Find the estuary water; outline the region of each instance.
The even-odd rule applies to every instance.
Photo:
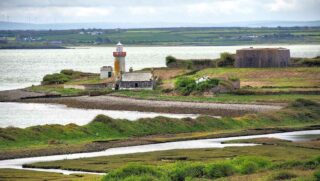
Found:
[[[157,113],[149,112],[127,111],[106,110],[92,109],[83,109],[66,107],[65,105],[53,104],[26,103],[25,103],[0,102],[0,128],[9,127],[16,127],[23,128],[31,126],[50,124],[59,124],[64,125],[72,123],[79,125],[84,125],[88,123],[94,119],[94,117],[100,114],[106,115],[112,118],[119,119],[127,119],[133,121],[142,118],[151,118],[159,116],[174,118],[184,118],[186,117],[195,118],[199,115],[191,114],[177,114]]]
[[[271,138],[275,138],[293,141],[300,141],[312,139],[318,139],[320,135],[320,130],[313,130],[309,131],[299,131],[283,133],[268,134],[262,135],[243,136],[224,138],[207,139],[197,140],[181,141],[164,143],[152,144],[135,146],[112,148],[108,149],[104,151],[85,153],[81,153],[60,155],[47,156],[37,157],[24,158],[5,160],[0,161],[0,168],[6,168],[25,169],[21,167],[24,164],[28,164],[38,162],[71,159],[88,158],[92,157],[105,156],[118,155],[125,154],[140,153],[156,151],[160,151],[178,149],[187,149],[210,148],[239,147],[248,146],[256,146],[256,144],[241,143],[233,144],[223,144],[223,142],[234,140],[244,139],[261,138],[266,137]],[[38,169],[28,168],[28,170],[43,171],[48,171],[61,173],[65,174],[82,173],[77,171],[71,171],[55,169]]]
[[[57,49],[11,50],[0,50],[0,90],[9,90],[39,84],[42,78],[45,74],[58,72],[63,69],[71,69],[90,72],[99,72],[100,67],[104,65],[113,65],[113,57],[112,53],[115,49],[115,47],[80,47],[82,48],[62,49]],[[250,47],[248,46],[187,46],[183,47],[179,46],[180,47],[125,47],[125,51],[127,52],[126,63],[127,70],[131,67],[136,70],[148,67],[165,67],[165,56],[172,55],[179,58],[217,58],[221,52],[229,52],[234,53],[237,49]],[[253,47],[283,47],[291,49],[291,56],[298,57],[314,57],[320,54],[320,45],[261,45]]]

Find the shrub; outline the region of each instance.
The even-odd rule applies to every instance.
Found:
[[[66,82],[70,81],[71,78],[67,75],[59,73],[56,73],[52,74],[48,74],[43,77],[43,84],[62,84]]]
[[[232,160],[231,163],[235,165],[240,172],[240,173],[245,174],[250,174],[255,172],[260,169],[264,169],[270,166],[271,165],[271,161],[267,160],[267,159],[262,157],[248,156],[244,156],[242,157],[238,157]]]
[[[233,82],[241,80],[237,77],[235,76],[229,76],[228,79],[229,80]]]
[[[219,79],[210,79],[205,81],[204,81],[197,84],[196,86],[196,90],[200,92],[202,92],[210,89],[218,85],[220,81]]]
[[[137,177],[141,180],[149,180],[144,178],[159,178],[163,177],[163,174],[154,167],[150,166],[143,165],[139,164],[130,164],[121,168],[111,172],[104,177],[103,178],[102,180],[105,181],[110,181],[125,180],[125,179],[129,180],[136,179]]]
[[[279,172],[272,176],[273,177],[269,180],[275,181],[282,180],[286,180],[290,179],[295,178],[298,176],[290,172],[286,171],[282,171],[280,172]]]
[[[320,181],[320,169],[318,170],[316,170],[313,175],[314,175],[316,181]]]
[[[175,88],[180,94],[185,95],[185,96],[190,94],[191,92],[195,90],[196,86],[196,83],[194,79],[186,77],[182,77],[184,78],[179,78],[175,83]]]
[[[184,181],[188,176],[188,178],[201,177],[204,175],[204,166],[200,164],[195,163],[191,163],[179,162],[173,165],[174,166],[169,167],[168,175],[171,180],[174,181]]]
[[[275,165],[274,168],[276,169],[280,169],[278,168],[283,169],[288,169],[292,168],[299,167],[304,164],[303,163],[303,162],[295,160],[289,160],[291,161],[287,161],[283,163]]]
[[[297,99],[289,105],[292,107],[298,107],[313,106],[319,106],[320,104],[317,102],[305,99],[304,99],[298,98],[300,99]]]
[[[84,73],[79,71],[75,71],[71,69],[63,69],[65,70],[61,70],[60,73],[63,74],[67,75],[71,78],[74,79],[81,78],[83,76],[88,76],[92,73]]]
[[[317,157],[308,161],[304,163],[303,167],[306,169],[314,169],[319,167],[320,165],[320,156],[318,157]]]
[[[236,171],[233,165],[229,163],[223,162],[219,163],[210,164],[206,167],[205,171],[206,175],[210,178],[217,178],[229,176],[233,175]]]
[[[167,66],[172,63],[174,63],[178,60],[176,58],[170,55],[171,56],[167,56],[166,59],[166,64]]]
[[[220,54],[220,60],[218,62],[218,66],[221,67],[234,66],[235,59],[234,55],[231,55],[233,54],[226,52],[224,52]]]
[[[64,69],[59,72],[62,74],[69,75],[70,76],[74,74],[74,70],[70,69]]]

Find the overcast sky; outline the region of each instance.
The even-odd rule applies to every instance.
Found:
[[[320,0],[0,0],[0,20],[5,21],[41,23],[74,23],[113,22],[148,23],[152,22],[191,23],[221,23],[251,21],[263,21],[267,20],[276,21],[307,21],[320,19]]]

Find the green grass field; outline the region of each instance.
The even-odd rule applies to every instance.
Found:
[[[271,28],[212,28],[162,28],[140,29],[124,29],[90,30],[93,31],[101,31],[102,35],[78,34],[84,30],[36,31],[32,32],[28,31],[0,31],[0,36],[9,37],[10,40],[14,40],[15,36],[19,35],[21,37],[30,36],[34,38],[39,38],[43,41],[62,41],[64,45],[93,45],[98,39],[102,40],[102,44],[114,44],[121,40],[124,44],[131,45],[200,45],[237,45],[260,44],[320,44],[320,38],[319,27],[314,27]],[[254,38],[251,36],[257,36]]]
[[[136,91],[117,91],[112,93],[112,95],[144,99],[183,101],[206,102],[235,103],[287,103],[299,98],[309,99],[317,101],[320,101],[319,90],[320,92],[320,69],[316,67],[290,67],[288,68],[209,68],[198,71],[190,75],[189,74],[191,73],[183,74],[184,71],[173,69],[170,71],[165,69],[163,70],[159,69],[155,71],[161,79],[161,83],[157,90],[150,91],[146,90]],[[239,93],[228,93],[206,96],[194,94],[195,95],[183,96],[170,92],[162,91],[166,89],[174,89],[174,83],[181,77],[190,77],[194,79],[197,79],[203,76],[207,76],[213,78],[222,78],[235,77],[240,79],[240,84],[241,88]],[[171,76],[163,76],[165,71],[169,72]]]
[[[25,170],[11,169],[2,169],[4,168],[0,169],[0,180],[3,181],[14,181],[18,180],[29,181],[50,180],[59,181],[71,181],[69,180],[76,181],[97,181],[101,180],[101,176],[97,175],[87,174],[77,174],[65,175],[57,173],[46,172],[34,171]]]
[[[97,35],[93,36],[89,35],[69,34],[59,35],[51,35],[43,36],[44,39],[51,40],[66,40],[76,42],[86,42],[95,41],[96,38],[107,38],[112,42],[117,42],[120,38],[122,42],[126,44],[169,45],[229,45],[250,44],[273,43],[299,43],[304,42],[315,43],[319,43],[319,39],[314,38],[320,36],[319,32],[317,28],[305,29],[298,29],[290,28],[284,29],[270,28],[266,29],[262,28],[193,28],[174,28],[172,29],[132,29],[117,31],[107,31],[107,33],[103,35]],[[254,35],[261,36],[261,38],[252,39],[248,38],[240,38],[240,36],[247,36],[250,35]]]

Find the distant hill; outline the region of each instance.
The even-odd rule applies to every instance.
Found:
[[[113,22],[99,23],[66,23],[44,24],[21,23],[13,22],[0,22],[0,30],[50,30],[48,29],[57,30],[78,29],[82,29],[82,28],[86,29],[91,28],[103,29],[126,28],[153,28],[176,27],[275,27],[279,26],[283,27],[306,26],[313,27],[320,26],[320,21],[265,21],[243,22],[222,23],[218,24],[207,24],[201,23],[197,24],[193,23],[163,23],[159,22],[151,23],[117,23]]]

